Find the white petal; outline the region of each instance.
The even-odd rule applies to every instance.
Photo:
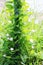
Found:
[[[15,48],[10,48],[11,51],[15,50],[13,49]]]
[[[9,38],[10,41],[13,41],[13,38]]]
[[[6,57],[6,54],[4,54],[3,57]]]

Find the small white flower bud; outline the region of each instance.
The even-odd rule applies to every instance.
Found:
[[[9,36],[8,32],[6,35],[7,36]]]
[[[13,38],[9,38],[10,41],[13,41]]]
[[[4,54],[3,57],[6,57],[6,54]]]
[[[10,48],[11,51],[15,50],[13,49],[15,48]]]

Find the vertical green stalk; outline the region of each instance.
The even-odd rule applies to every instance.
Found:
[[[23,23],[24,21],[22,21],[25,16],[25,13],[24,14],[25,10],[22,9],[22,7],[25,2],[25,0],[14,0],[14,21],[15,21],[14,31],[15,31],[14,36],[16,37],[14,40],[15,43],[17,43],[15,44],[15,47],[14,47],[15,49],[19,49],[20,50],[15,53],[15,56],[18,56],[19,58],[17,58],[17,62],[16,62],[16,65],[21,65],[21,63],[22,61],[20,61],[21,60],[21,55],[23,55],[27,53],[27,50],[25,46],[25,42],[27,41],[25,40],[24,36],[22,36],[23,33],[22,33],[22,29],[21,28],[23,28],[23,26],[24,24]],[[24,59],[26,60],[25,58]],[[23,2],[22,2],[23,1]],[[25,5],[24,5],[25,6]],[[25,34],[24,34],[25,35]],[[25,57],[25,56],[24,56]]]
[[[15,21],[14,30],[15,31],[14,35],[16,38],[14,40],[15,44],[14,49],[18,49],[18,50],[15,54],[16,57],[18,57],[16,60],[15,65],[20,65],[20,59],[21,61],[20,56],[20,44],[21,44],[19,40],[20,40],[21,31],[20,26],[20,19],[19,21],[20,13],[22,12],[20,12],[22,5],[21,4],[21,0],[14,0],[14,23]]]

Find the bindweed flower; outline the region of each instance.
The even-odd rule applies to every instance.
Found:
[[[10,48],[11,51],[15,50],[13,49],[15,48]]]

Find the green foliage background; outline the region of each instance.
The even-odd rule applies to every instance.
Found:
[[[8,2],[4,5],[6,5],[5,9],[3,9],[3,10],[0,14],[0,65],[42,65],[43,55],[43,22],[42,22],[39,24],[36,23],[36,18],[34,16],[34,12],[30,11],[28,11],[29,5],[24,1],[26,0],[9,0],[11,1],[6,1]]]

